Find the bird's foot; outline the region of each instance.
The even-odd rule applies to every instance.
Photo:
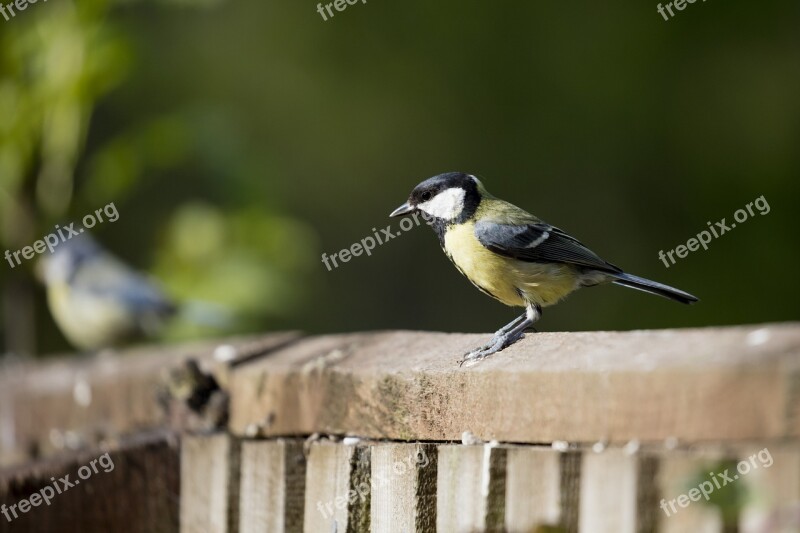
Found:
[[[486,344],[465,354],[462,360],[459,361],[459,366],[471,366],[481,360],[491,355],[504,349],[524,337],[524,332],[521,331],[515,334],[509,333],[497,334]]]

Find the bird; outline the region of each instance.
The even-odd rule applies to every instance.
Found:
[[[81,234],[59,244],[51,253],[44,256],[38,266],[38,271],[46,288],[48,306],[57,325],[69,342],[79,349],[93,351],[114,347],[125,341],[142,336],[152,336],[177,310],[176,306],[155,283],[131,268],[103,248],[87,234]]]
[[[640,290],[686,304],[697,302],[698,298],[681,290],[647,279],[624,272],[621,268],[602,259],[579,241],[564,231],[543,221],[519,207],[491,195],[476,176],[460,172],[447,172],[424,180],[413,189],[407,201],[392,212],[390,218],[420,212],[437,235],[443,251],[460,272],[480,291],[508,306],[526,308],[524,313],[497,331],[489,342],[465,354],[460,364],[476,362],[504,349],[522,338],[525,331],[538,321],[544,308],[555,304],[577,289],[609,283]]]

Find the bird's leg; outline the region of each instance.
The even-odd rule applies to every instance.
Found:
[[[504,326],[496,332],[490,341],[472,352],[476,352],[482,350],[486,350],[495,345],[498,340],[510,331],[516,326],[527,318],[527,314],[523,312],[523,314],[513,320],[509,323]]]
[[[526,319],[528,313],[524,313],[513,320],[509,323],[502,327],[502,328],[495,332],[494,339],[507,333],[514,328],[517,324]],[[492,344],[491,342],[488,344]]]
[[[513,344],[524,336],[524,331],[531,326],[541,317],[542,311],[540,305],[529,303],[526,308],[526,313],[516,319],[496,332],[496,334],[488,344],[467,353],[460,362],[460,366],[469,361],[472,362],[482,359],[499,351]]]

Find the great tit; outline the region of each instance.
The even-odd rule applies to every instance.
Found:
[[[574,238],[558,228],[548,224],[518,207],[491,195],[475,176],[458,172],[450,172],[427,179],[414,188],[407,202],[393,211],[391,217],[422,211],[437,235],[443,250],[460,272],[482,292],[509,306],[524,307],[526,312],[499,330],[487,344],[467,353],[461,363],[478,360],[501,350],[523,337],[525,331],[541,317],[543,308],[556,303],[576,289],[610,282],[664,297],[686,304],[698,301],[695,296],[669,286],[623,272],[619,267],[605,261]]]
[[[43,257],[39,269],[45,283],[49,308],[55,321],[69,342],[80,349],[93,350],[111,347],[131,338],[154,333],[166,319],[176,313],[176,307],[155,284],[136,272],[106,251],[85,233],[58,245],[52,253]]]

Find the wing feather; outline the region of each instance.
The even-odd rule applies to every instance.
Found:
[[[577,240],[559,229],[543,222],[518,225],[502,224],[486,220],[475,223],[475,235],[484,247],[498,254],[528,262],[557,263],[567,263],[590,269],[613,273],[622,272],[619,268],[603,260]]]

